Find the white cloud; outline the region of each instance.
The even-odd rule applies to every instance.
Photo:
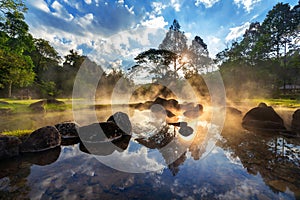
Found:
[[[43,11],[47,13],[51,13],[50,12],[49,8],[47,4],[44,0],[28,0],[28,3],[32,6]]]
[[[177,13],[178,11],[179,13],[181,6],[178,0],[171,0],[171,5]]]
[[[210,8],[211,7],[216,3],[220,1],[221,0],[196,0],[195,4],[197,7],[201,4],[203,4],[206,8]]]
[[[259,14],[255,15],[249,20],[251,21],[257,18],[259,15],[257,15]]]
[[[207,42],[209,52],[211,57],[215,57],[214,56],[225,48],[225,45],[220,38],[213,36],[208,36],[206,40]]]
[[[72,14],[69,14],[67,10],[57,1],[54,1],[51,6],[56,12],[53,13],[54,16],[64,19],[67,21],[71,21],[74,18]]]
[[[168,22],[164,21],[166,20],[161,16],[158,17],[150,16],[150,19],[140,23],[142,24],[142,25],[146,27],[153,28],[164,28],[167,24],[168,26]]]
[[[75,20],[77,24],[78,24],[82,27],[85,27],[91,24],[94,18],[94,15],[91,13],[89,13],[87,14],[82,17]]]
[[[239,6],[243,5],[243,8],[248,12],[250,12],[254,5],[255,4],[261,1],[262,0],[234,0],[234,3]]]
[[[240,26],[234,27],[235,28],[230,28],[230,31],[228,35],[226,36],[225,41],[228,42],[236,39],[240,37],[244,34],[246,29],[249,28],[250,22],[246,22],[246,23]]]
[[[163,10],[168,6],[166,5],[165,5],[161,2],[153,2],[151,6],[152,6],[153,10],[154,13],[158,15],[162,14],[162,10]]]
[[[86,4],[91,4],[92,2],[92,0],[84,0]]]

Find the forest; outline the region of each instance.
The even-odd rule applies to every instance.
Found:
[[[287,3],[277,3],[268,13],[263,22],[252,22],[242,37],[227,45],[226,49],[218,53],[214,59],[209,55],[207,45],[200,36],[195,36],[189,47],[187,43],[187,38],[178,21],[175,19],[157,49],[152,49],[139,53],[135,58],[136,65],[128,69],[112,69],[105,72],[98,85],[97,96],[110,95],[120,77],[124,79],[124,88],[137,84],[134,79],[141,73],[146,72],[152,83],[157,83],[162,80],[170,80],[174,78],[178,80],[187,80],[201,96],[205,96],[208,92],[203,79],[212,77],[214,73],[220,73],[223,79],[227,96],[233,98],[272,97],[277,98],[281,97],[298,98],[300,91],[300,4],[300,0],[297,6],[292,7]],[[83,62],[90,59],[85,55],[80,55],[77,50],[71,49],[68,55],[61,56],[51,45],[49,41],[41,38],[34,38],[30,33],[23,14],[29,12],[22,0],[16,1],[10,0],[0,2],[0,73],[0,97],[24,99],[33,98],[71,98],[73,85],[77,73]],[[101,70],[101,66],[89,61]]]

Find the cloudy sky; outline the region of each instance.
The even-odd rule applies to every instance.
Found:
[[[119,58],[127,58],[135,56],[141,51],[151,47],[157,48],[174,19],[177,19],[190,42],[197,35],[203,38],[208,45],[210,56],[214,57],[215,54],[222,50],[233,40],[241,36],[250,23],[256,21],[262,22],[269,10],[278,2],[288,3],[292,6],[296,5],[298,0],[284,0],[280,1],[276,0],[163,0],[159,1],[141,0],[74,0],[70,1],[66,0],[27,0],[26,3],[29,9],[25,16],[26,20],[30,27],[30,31],[34,37],[48,40],[57,50],[62,55],[66,55],[70,49],[76,49],[87,56],[97,57],[97,59],[107,59],[113,55],[114,59]]]

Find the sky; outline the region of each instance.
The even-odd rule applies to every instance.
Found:
[[[208,46],[210,56],[213,57],[219,52],[226,48],[230,43],[243,35],[245,29],[249,27],[250,23],[255,21],[262,22],[266,16],[268,11],[272,9],[274,5],[279,2],[288,3],[292,6],[297,4],[299,0],[183,0],[163,0],[159,1],[141,0],[75,0],[70,1],[66,0],[26,0],[26,4],[28,8],[25,19],[30,28],[30,33],[36,38],[42,38],[49,41],[52,46],[56,49],[61,56],[67,55],[70,49],[74,49],[98,62],[107,64],[113,67],[116,65],[130,65],[129,61],[139,53],[150,48],[157,48],[165,36],[166,32],[172,23],[174,19],[177,19],[190,44],[196,35],[200,36]]]

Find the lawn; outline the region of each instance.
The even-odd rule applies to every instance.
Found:
[[[31,104],[40,101],[41,99],[20,100],[13,99],[9,99],[1,98],[0,101],[0,110],[4,113],[6,112],[11,114],[20,113],[29,113],[33,111],[29,108],[30,103]],[[48,111],[63,111],[67,109],[72,109],[72,100],[70,99],[58,99],[59,101],[63,101],[65,104],[60,105],[48,104],[44,106],[45,110]]]

